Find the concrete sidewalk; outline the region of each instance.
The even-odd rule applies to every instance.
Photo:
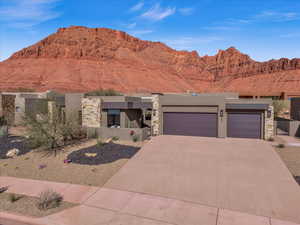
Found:
[[[0,224],[9,225],[112,225],[119,225],[123,224],[130,225],[198,225],[202,224],[209,225],[296,225],[298,224],[266,217],[253,215],[199,204],[151,195],[105,188],[89,187],[78,185],[41,181],[23,179],[8,177],[0,177],[0,186],[10,185],[9,191],[15,193],[33,196],[37,196],[41,190],[50,188],[64,195],[66,201],[80,204],[80,205],[46,217],[40,218],[32,218],[8,213],[4,212],[0,212]]]

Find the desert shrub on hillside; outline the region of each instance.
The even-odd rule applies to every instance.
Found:
[[[35,92],[35,90],[31,88],[28,88],[20,87],[13,90],[16,92],[29,92],[27,93],[31,92]]]
[[[122,96],[123,94],[113,89],[99,89],[101,90],[97,90],[86,93],[85,96]]]

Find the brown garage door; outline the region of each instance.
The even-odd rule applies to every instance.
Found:
[[[163,114],[163,133],[167,135],[177,135],[192,136],[217,137],[217,114],[211,113],[196,113],[168,112]]]
[[[227,135],[228,137],[247,138],[253,138],[260,139],[261,137],[261,114],[259,113],[228,113],[227,131]]]

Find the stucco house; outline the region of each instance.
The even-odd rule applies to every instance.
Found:
[[[151,103],[148,98],[124,96],[104,97],[93,97],[83,98],[82,103],[82,117],[83,125],[88,131],[89,136],[98,136],[104,138],[115,136],[124,139],[130,139],[133,133],[139,136],[141,140],[147,137],[149,133],[145,122],[146,112],[152,109],[152,115],[147,118],[151,120],[151,135],[177,135],[198,136],[223,138],[228,137],[245,138],[268,139],[274,137],[274,113],[271,99],[239,99],[238,95],[234,93],[194,94],[164,94],[156,93],[151,96]]]

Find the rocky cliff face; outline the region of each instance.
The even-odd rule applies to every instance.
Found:
[[[163,43],[144,41],[131,36],[123,32],[104,28],[97,28],[93,29],[73,26],[68,28],[63,28],[34,45],[24,49],[14,54],[7,60],[0,63],[0,88],[5,89],[21,87],[33,88],[40,90],[53,89],[65,91],[84,91],[102,88],[113,88],[120,91],[127,92],[184,92],[188,90],[193,91],[234,91],[245,92],[253,91],[257,92],[274,91],[299,91],[300,79],[300,59],[287,59],[273,60],[261,63],[253,60],[248,56],[241,53],[236,49],[232,47],[224,51],[220,50],[215,56],[208,56],[200,57],[197,52],[177,51],[170,48]]]

